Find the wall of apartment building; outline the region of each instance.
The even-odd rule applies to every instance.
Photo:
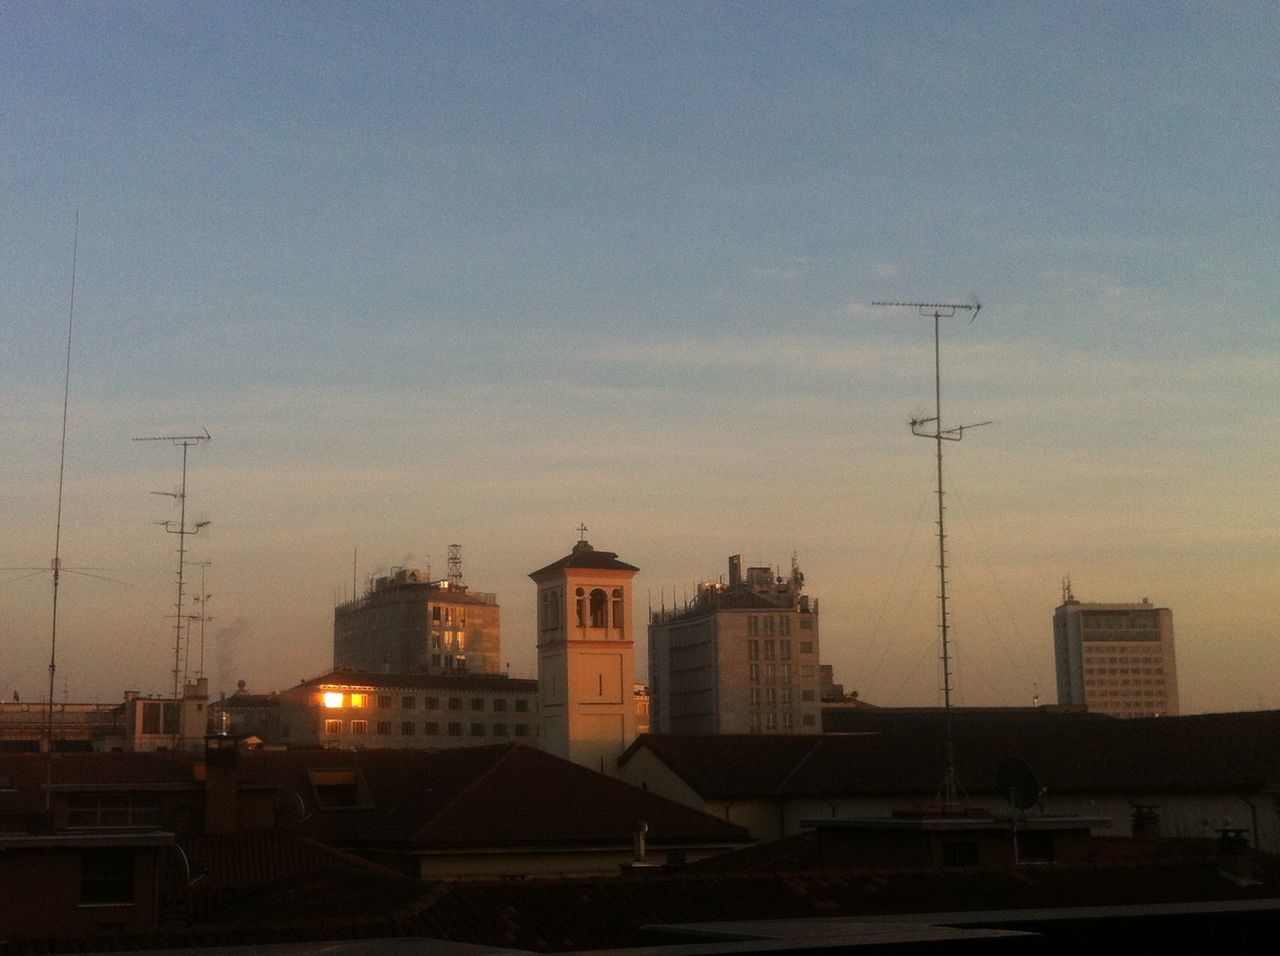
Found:
[[[429,581],[415,572],[399,572],[392,578],[380,578],[365,596],[336,607],[334,614],[334,666],[378,673],[422,673],[443,674],[454,672],[493,674],[501,672],[500,608],[494,595],[472,591],[445,581]]]
[[[309,684],[280,693],[280,740],[288,744],[359,749],[460,747],[514,741],[536,744],[538,732],[537,682],[496,677],[477,687],[477,678],[454,679],[443,677],[434,686],[351,684]]]
[[[650,625],[650,673],[654,731],[658,733],[821,733],[818,614],[794,608],[718,608],[698,615]]]
[[[1085,705],[1092,711],[1120,717],[1168,716],[1179,714],[1176,661],[1171,610],[1144,602],[1136,604],[1083,604],[1072,600],[1056,609],[1054,620],[1054,640],[1059,704]]]

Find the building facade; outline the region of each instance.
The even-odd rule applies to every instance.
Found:
[[[651,722],[655,734],[821,733],[818,602],[802,594],[803,576],[793,562],[791,576],[775,575],[767,566],[743,569],[740,555],[729,558],[729,582],[700,583],[695,599],[685,607],[651,612],[649,635]]]
[[[599,772],[614,773],[614,762],[635,737],[637,723],[631,581],[639,569],[619,560],[616,553],[596,550],[582,538],[565,557],[530,574],[537,587],[539,713],[542,749]]]
[[[1141,603],[1081,603],[1074,598],[1069,587],[1054,614],[1054,644],[1059,705],[1085,705],[1090,711],[1120,717],[1145,717],[1177,715],[1179,710],[1172,610],[1153,606],[1145,597]]]
[[[538,732],[537,683],[533,680],[510,678],[500,675],[399,675],[336,670],[279,693],[279,739],[280,744],[351,749],[444,748],[511,742],[536,743]]]
[[[428,573],[414,569],[396,569],[392,574],[376,578],[363,596],[338,606],[334,613],[334,667],[389,674],[444,674],[455,673],[496,674],[502,671],[500,640],[500,611],[495,595],[472,591],[454,579],[431,580]]]

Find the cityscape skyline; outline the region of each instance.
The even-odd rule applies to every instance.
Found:
[[[1176,611],[1182,712],[1280,706],[1277,504],[1280,346],[1276,333],[1278,223],[1273,7],[1142,4],[1064,9],[922,5],[254,5],[0,8],[0,108],[4,113],[0,389],[1,567],[42,567],[51,558],[74,213],[81,215],[61,559],[127,583],[64,576],[59,605],[58,699],[106,699],[171,687],[174,544],[154,523],[177,517],[161,497],[178,483],[178,451],[130,437],[208,429],[214,440],[190,453],[189,515],[213,523],[190,545],[192,560],[209,560],[208,671],[214,690],[285,688],[329,669],[333,604],[349,594],[352,572],[428,563],[443,578],[447,544],[462,543],[465,581],[501,602],[504,655],[518,677],[535,671],[535,600],[526,576],[585,537],[636,565],[635,616],[717,575],[726,555],[788,568],[793,551],[823,609],[823,662],[871,703],[928,704],[938,700],[932,456],[906,422],[933,402],[929,320],[870,307],[878,299],[982,298],[981,316],[942,321],[943,424],[995,420],[946,455],[958,703],[1024,704],[1054,700],[1052,617],[1064,574],[1085,602],[1150,599]],[[49,648],[49,575],[0,572],[0,691],[43,697]]]

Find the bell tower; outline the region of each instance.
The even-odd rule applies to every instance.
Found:
[[[636,736],[631,581],[639,569],[619,560],[616,553],[595,550],[582,536],[568,555],[530,574],[537,587],[537,641],[541,748],[597,771],[613,774],[615,760]]]

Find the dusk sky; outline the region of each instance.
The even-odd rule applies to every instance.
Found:
[[[0,4],[0,567],[47,567],[53,551],[74,219],[80,213],[62,548],[64,567],[97,569],[120,584],[67,573],[61,585],[57,698],[92,701],[170,689],[176,538],[162,530],[179,477],[180,450],[132,437],[210,431],[190,456],[189,517],[213,522],[190,543],[192,561],[211,561],[207,669],[214,691],[282,689],[331,666],[332,609],[359,577],[402,564],[444,573],[448,544],[462,543],[466,583],[499,596],[504,657],[517,677],[535,674],[532,571],[567,553],[582,522],[592,543],[638,566],[635,621],[643,675],[645,610],[726,572],[727,556],[788,568],[793,551],[821,608],[821,655],[848,689],[886,706],[938,702],[933,447],[906,426],[933,408],[932,322],[909,311],[871,308],[873,300],[982,301],[979,317],[943,320],[943,424],[995,421],[945,448],[959,703],[1008,705],[1055,702],[1051,620],[1066,574],[1081,601],[1150,601],[1173,609],[1183,712],[1280,707],[1280,149],[1280,7],[1267,3],[12,3]],[[48,692],[50,574],[0,571],[0,694],[36,701]]]

